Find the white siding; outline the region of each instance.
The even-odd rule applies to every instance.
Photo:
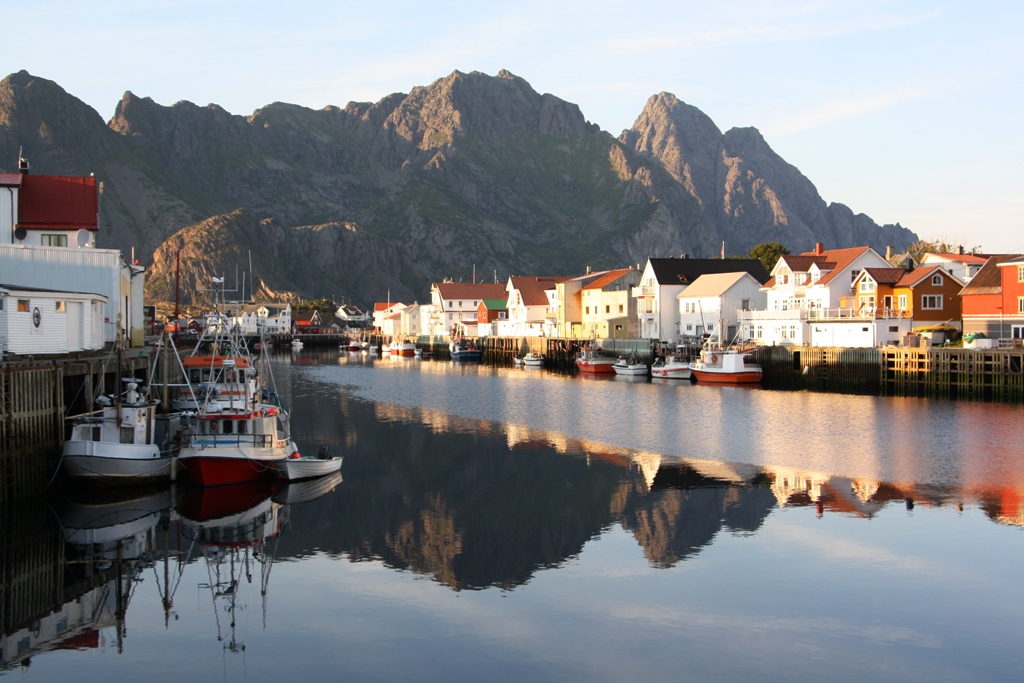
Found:
[[[117,317],[120,312],[128,321],[131,311],[124,308],[124,299],[130,292],[128,269],[119,251],[106,249],[76,248],[25,247],[20,245],[0,244],[0,263],[2,267],[2,283],[28,288],[36,287],[60,291],[96,293],[104,296],[107,302],[104,326],[104,341],[115,341],[117,337]],[[122,295],[122,279],[126,280]]]

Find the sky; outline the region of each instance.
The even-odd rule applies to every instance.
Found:
[[[0,76],[22,70],[54,81],[109,119],[125,90],[168,106],[183,99],[202,105],[214,103],[242,116],[276,100],[315,108],[380,98],[440,79],[455,70],[495,74],[503,68],[527,80],[536,89],[578,104],[586,118],[615,135],[632,125],[649,97],[665,90],[706,112],[722,130],[754,125],[775,151],[813,181],[826,202],[838,201],[882,224],[898,222],[926,239],[945,239],[994,253],[1024,250],[1024,2],[746,0],[618,2],[482,2],[214,1],[36,0],[7,4],[0,50]]]

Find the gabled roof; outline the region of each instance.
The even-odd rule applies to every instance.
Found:
[[[484,299],[480,301],[486,310],[507,310],[507,298],[502,298],[500,299]]]
[[[701,276],[678,295],[676,299],[720,296],[738,282],[747,277],[754,278],[745,272],[706,274]],[[761,283],[755,281],[759,288]]]
[[[829,250],[823,250],[819,253],[813,252],[804,252],[801,256],[819,257],[824,256],[827,262],[832,264],[830,271],[819,278],[817,284],[826,284],[830,281],[838,274],[845,271],[849,265],[871,248],[867,246]]]
[[[930,252],[925,255],[925,259],[930,256],[939,258],[948,261],[960,262],[967,264],[983,264],[989,259],[987,255],[977,254],[941,253],[934,253]]]
[[[506,290],[506,285],[501,283],[465,283],[444,282],[432,284],[438,290],[443,300],[466,299],[477,300],[489,298],[493,299],[505,296]]]
[[[556,284],[572,278],[562,276],[512,276],[510,280],[514,289],[520,292],[524,305],[531,306],[548,305],[548,299],[544,291],[554,288]]]
[[[991,255],[988,260],[969,283],[961,290],[960,295],[998,294],[1002,292],[1001,274],[999,268],[1000,264],[1010,262],[1022,257],[1018,254]]]
[[[44,176],[27,174],[22,176],[18,202],[18,227],[30,229],[50,229],[71,230],[84,229],[94,231],[98,230],[98,197],[95,177]]]
[[[314,316],[319,319],[320,317],[318,312],[315,308],[310,310],[296,311],[293,316],[293,321],[297,324],[305,322],[310,322],[313,320]]]
[[[649,262],[659,284],[663,285],[680,284],[689,285],[702,275],[716,273],[743,271],[747,272],[762,284],[768,281],[769,275],[762,263],[756,259],[698,259],[650,258]]]
[[[808,272],[813,264],[818,264],[819,270],[828,271],[834,269],[835,263],[830,263],[828,259],[824,256],[818,256],[814,255],[810,256],[804,254],[802,255],[784,255],[779,258],[779,261],[784,262],[792,272]]]
[[[878,284],[894,285],[900,281],[903,276],[907,274],[907,270],[900,268],[867,268],[863,270]]]
[[[634,270],[630,268],[607,271],[600,275],[593,281],[582,288],[584,289],[601,289],[619,279]]]
[[[940,265],[936,264],[928,266],[922,266],[905,273],[896,285],[898,287],[914,287],[926,278],[931,276],[936,271],[941,271],[944,276],[949,278],[954,282],[963,285],[961,281],[953,276]]]

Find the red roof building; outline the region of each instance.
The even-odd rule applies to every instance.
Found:
[[[960,292],[962,307],[964,333],[981,333],[990,338],[1024,340],[1024,255],[992,255],[974,278]]]

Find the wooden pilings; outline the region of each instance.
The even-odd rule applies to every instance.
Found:
[[[916,396],[920,397],[1016,403],[1024,403],[1024,349],[979,349],[941,348],[919,349],[887,348],[882,350],[884,362],[882,369],[882,390],[884,395]]]

